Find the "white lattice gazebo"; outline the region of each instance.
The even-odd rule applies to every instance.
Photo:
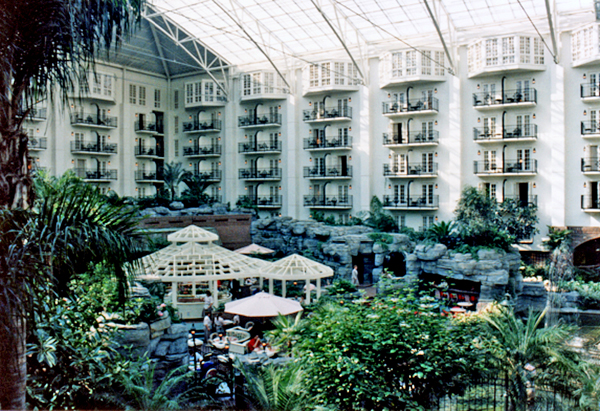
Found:
[[[333,276],[334,272],[330,267],[296,254],[294,254],[277,261],[273,263],[262,272],[261,279],[261,287],[263,278],[269,279],[269,293],[273,295],[273,280],[277,279],[282,281],[282,296],[286,297],[286,281],[306,281],[306,304],[310,303],[311,280],[316,280],[317,299],[321,294],[321,279]]]
[[[171,297],[173,305],[178,309],[182,318],[201,318],[207,285],[213,296],[215,307],[219,302],[218,280],[239,280],[250,277],[261,277],[262,272],[269,268],[271,263],[236,253],[213,243],[219,238],[216,234],[193,225],[173,233],[167,237],[172,244],[140,260],[143,273],[139,278],[158,278],[164,283],[172,283]]]

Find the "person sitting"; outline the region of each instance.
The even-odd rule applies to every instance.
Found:
[[[248,343],[247,348],[249,352],[252,352],[256,350],[261,348],[261,342],[260,338],[257,333]]]

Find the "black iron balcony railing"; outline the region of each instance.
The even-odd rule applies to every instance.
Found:
[[[74,171],[76,176],[83,179],[90,180],[117,180],[117,170],[113,169],[95,169],[75,168]]]
[[[352,107],[339,107],[329,107],[314,109],[303,110],[303,120],[306,121],[327,120],[338,119],[352,119]]]
[[[324,195],[304,195],[304,207],[323,208],[352,208],[353,198],[351,195],[347,196]]]
[[[534,205],[538,206],[537,205],[537,195],[522,196],[518,195],[505,195],[503,200],[512,200],[516,201],[519,206],[524,207]]]
[[[28,141],[28,148],[31,150],[43,150],[47,149],[47,139],[46,137],[36,138],[32,138],[30,137]]]
[[[524,104],[537,103],[537,90],[533,88],[525,89],[505,90],[504,93],[500,92],[496,93],[483,92],[473,93],[473,107],[512,104]]]
[[[599,97],[600,99],[600,84],[586,83],[582,83],[580,87],[580,97],[583,98]]]
[[[161,147],[155,147],[135,146],[134,151],[135,156],[147,156],[160,157],[164,157],[164,149]]]
[[[417,131],[406,133],[399,134],[397,133],[383,133],[383,145],[391,145],[414,144],[424,144],[439,143],[439,132],[436,130],[431,130],[427,132]]]
[[[591,135],[600,134],[600,123],[596,121],[582,121],[581,124],[581,135]]]
[[[47,108],[37,108],[33,107],[35,108],[31,108],[26,118],[26,119],[33,120],[46,120],[47,118]],[[23,109],[18,113],[17,117],[23,117],[24,113]]]
[[[261,207],[282,207],[282,195],[268,195],[262,196],[258,196],[240,196],[240,199],[247,199],[251,204],[255,205],[260,208]]]
[[[582,158],[581,161],[581,171],[584,172],[599,172],[600,170],[600,162],[598,157],[588,157],[586,158]]]
[[[281,179],[281,168],[262,168],[264,169],[259,168],[255,169],[256,168],[250,168],[246,169],[239,169],[239,179]]]
[[[507,125],[503,128],[498,127],[496,129],[488,127],[474,127],[473,129],[474,141],[480,141],[502,139],[537,139],[537,134],[538,132],[536,123],[523,126],[521,125]]]
[[[249,114],[251,115],[239,116],[238,119],[238,127],[262,126],[266,126],[275,125],[280,126],[282,123],[282,114],[267,114],[259,115]]]
[[[208,195],[207,199],[212,203],[222,203],[222,196],[220,195]]]
[[[117,153],[117,143],[110,143],[110,144],[95,142],[90,142],[77,140],[75,141],[71,141],[70,144],[71,152],[73,153],[77,152],[82,153],[90,153],[113,154]]]
[[[164,134],[164,125],[159,123],[160,124],[158,124],[154,122],[144,122],[139,120],[135,120],[137,121],[134,121],[134,128],[136,132],[152,132],[158,134]]]
[[[434,97],[429,97],[424,99],[411,99],[407,102],[391,101],[382,103],[383,114],[385,114],[417,113],[423,111],[432,111],[439,112],[439,100]]]
[[[581,209],[584,210],[596,210],[600,211],[600,197],[596,196],[586,195],[582,195],[581,198]]]
[[[314,138],[304,138],[304,149],[310,150],[313,149],[332,149],[341,148],[348,149],[352,148],[352,136],[347,136],[343,137],[336,137]]]
[[[255,141],[248,141],[250,142],[239,143],[239,148],[238,146],[239,153],[252,153],[275,152],[282,152],[282,142],[280,141],[267,142]]]
[[[439,195],[413,195],[407,196],[383,195],[383,206],[393,208],[415,208],[419,209],[428,208],[439,208]]]
[[[210,144],[212,145],[198,146],[183,146],[183,156],[210,156],[221,155],[222,146],[219,144]]]
[[[183,122],[183,132],[198,132],[219,131],[222,129],[222,122],[219,120],[210,120],[208,121],[199,121]]]
[[[96,113],[75,112],[70,114],[70,119],[71,125],[101,126],[102,127],[116,128],[118,125],[117,117],[111,116],[100,116]]]
[[[503,162],[478,161],[474,161],[474,174],[533,174],[537,173],[537,160],[522,161],[516,160],[507,160]]]
[[[352,177],[352,166],[343,167],[339,166],[327,166],[323,167],[319,166],[312,166],[310,167],[304,167],[304,178],[347,178]]]
[[[383,164],[383,172],[384,176],[389,177],[419,176],[436,176],[438,171],[438,163],[427,163],[423,164],[417,164],[413,165],[411,164],[402,168],[395,166],[391,166],[388,164]]]
[[[194,171],[193,176],[197,177],[206,181],[220,181],[221,179],[221,170],[208,170],[204,171]]]
[[[160,168],[156,171],[144,170],[139,170],[135,171],[135,181],[162,181],[163,179],[163,172],[162,168]]]

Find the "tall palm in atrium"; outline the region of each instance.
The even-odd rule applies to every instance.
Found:
[[[26,316],[31,310],[35,292],[41,291],[36,287],[48,287],[48,279],[45,275],[59,276],[57,271],[42,269],[53,265],[54,259],[48,250],[43,241],[58,238],[46,235],[35,237],[35,225],[30,217],[34,194],[27,135],[23,132],[22,123],[32,110],[34,104],[50,98],[66,100],[75,83],[87,81],[88,74],[94,67],[95,58],[102,52],[117,44],[122,36],[126,35],[140,15],[143,0],[0,0],[0,227],[1,231],[0,292],[0,372],[0,408],[24,409],[24,384],[25,380],[23,332]],[[89,247],[93,244],[81,243]]]

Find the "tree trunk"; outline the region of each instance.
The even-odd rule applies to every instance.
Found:
[[[30,173],[30,161],[28,157],[28,138],[26,134],[20,131],[12,130],[0,130],[0,207],[5,207],[13,209],[29,209],[32,198],[32,193],[33,185]]]
[[[26,372],[25,339],[25,318],[8,315],[0,325],[0,376],[0,409],[15,410],[24,410],[26,405]]]

